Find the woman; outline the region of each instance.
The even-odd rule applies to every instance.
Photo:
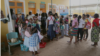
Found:
[[[69,17],[65,18],[65,35],[68,36],[68,30],[69,26],[68,22],[68,18]]]
[[[32,12],[29,12],[29,15],[27,19],[29,20],[31,17],[33,20]]]
[[[46,32],[46,20],[45,13],[42,13],[41,22],[41,26],[43,30],[43,34],[47,33]]]
[[[78,20],[77,19],[78,15],[76,14],[73,15],[74,20],[72,22],[72,29],[73,29],[71,33],[69,44],[72,42],[73,36],[75,36],[75,42],[74,42],[76,45],[77,41],[77,37],[78,25]]]
[[[82,18],[81,20],[81,15],[79,15],[78,20],[78,26],[79,24],[78,28],[77,39],[79,42],[79,34],[80,36],[80,41],[82,41],[83,35],[83,29],[85,22]]]
[[[13,9],[10,9],[10,13],[11,13],[12,20],[13,32],[15,32],[15,26],[17,17],[16,16],[13,11]],[[9,19],[9,14],[8,17]]]
[[[91,41],[95,43],[91,46],[97,46],[98,45],[99,37],[99,29],[100,31],[99,22],[99,16],[100,15],[96,14],[94,16],[95,19],[93,20],[91,33]]]
[[[87,23],[90,22],[89,16],[90,17],[88,13],[86,16],[84,29],[84,40],[87,40],[88,38],[88,28],[86,28]],[[85,38],[85,36],[86,36],[86,37]]]
[[[17,19],[16,20],[15,30],[19,35],[18,28],[18,22],[19,18],[17,13],[16,15]]]
[[[51,11],[47,14],[49,15],[47,19],[47,26],[48,30],[47,34],[50,39],[50,41],[53,40],[53,39],[55,36],[53,29],[53,23],[54,25],[53,21],[54,23],[54,17],[52,16],[52,12]]]

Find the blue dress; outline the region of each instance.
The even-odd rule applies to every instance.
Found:
[[[24,41],[24,45],[27,47],[29,47],[29,38],[27,37],[25,37]]]

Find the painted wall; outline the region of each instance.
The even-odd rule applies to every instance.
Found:
[[[37,9],[40,9],[40,4],[41,2],[45,2],[46,5],[46,10],[48,10],[48,3],[51,3],[51,0],[25,0],[25,13],[28,14],[28,3],[29,1],[32,1],[36,3],[36,11]],[[7,39],[6,39],[6,35],[8,33],[8,23],[6,24],[3,23],[3,22],[1,22],[1,41],[4,41],[6,43],[6,46],[7,46]],[[56,5],[65,5],[65,6],[68,6],[69,5],[69,0],[53,0],[52,2],[53,2],[53,4],[56,4]],[[6,17],[6,12],[5,12],[5,4],[4,4],[4,0],[1,0],[1,9]],[[11,0],[11,1],[14,1],[14,0]],[[18,1],[18,0],[15,0]],[[24,0],[21,1],[24,1]],[[20,0],[19,0],[20,1]],[[10,25],[9,26],[10,26]]]
[[[4,24],[4,23],[0,21],[1,25],[1,42],[5,42],[6,47],[7,45],[7,40],[6,35],[8,32],[8,23]],[[1,9],[3,12],[5,16],[5,9],[4,0],[1,0]]]
[[[50,10],[48,8],[48,3],[51,3],[51,0],[25,0],[26,13],[27,15],[28,13],[28,2],[31,1],[35,2],[36,4],[36,9],[40,9],[40,4],[41,2],[45,2],[46,6],[46,10]],[[69,0],[52,0],[53,4],[59,5],[63,5],[68,6],[69,4]]]

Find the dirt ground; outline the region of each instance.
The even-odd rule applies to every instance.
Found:
[[[55,41],[48,42],[45,48],[41,48],[39,51],[39,54],[36,56],[100,56],[100,40],[97,47],[95,47],[91,46],[92,42],[91,41],[90,34],[89,32],[89,37],[87,41],[82,40],[84,41],[78,43],[75,45],[74,43],[75,39],[73,39],[73,41],[71,45],[70,45],[66,42],[69,41],[69,37],[65,37],[58,40],[59,41],[53,40]],[[32,56],[31,52],[27,52],[21,51],[20,46],[18,46],[10,48],[12,49],[13,55],[10,55],[13,56]],[[8,52],[4,52],[0,53],[3,54],[0,56],[10,56],[9,54]]]

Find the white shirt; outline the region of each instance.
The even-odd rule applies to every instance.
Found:
[[[54,18],[53,16],[49,16],[47,19],[48,21],[49,19],[49,25],[53,24]],[[52,19],[50,18],[52,17]]]
[[[33,20],[33,17],[34,16],[30,15],[28,17],[28,21],[31,17]]]
[[[38,16],[38,20],[42,21],[41,20],[41,16]]]
[[[85,24],[85,20],[81,19],[79,21],[79,26],[77,27],[82,28],[85,26],[82,24]]]

